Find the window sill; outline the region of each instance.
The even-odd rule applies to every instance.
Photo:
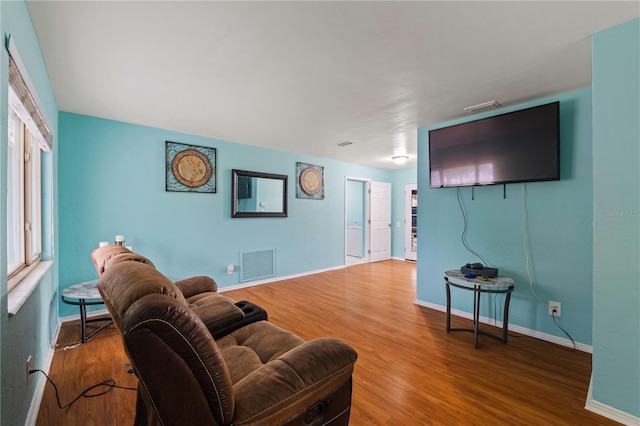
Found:
[[[50,261],[40,261],[39,264],[8,293],[8,312],[9,316],[14,316],[25,303],[46,274],[53,265],[53,261],[49,260]]]

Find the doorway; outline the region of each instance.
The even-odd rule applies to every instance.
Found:
[[[345,265],[348,266],[363,263],[369,262],[368,243],[369,230],[368,223],[368,192],[369,180],[366,179],[346,177],[345,202]]]
[[[386,260],[391,258],[391,183],[373,182],[367,178],[345,177],[345,265],[347,266],[374,261]]]

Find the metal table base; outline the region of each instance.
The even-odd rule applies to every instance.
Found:
[[[482,287],[490,284],[484,283],[468,282],[465,286],[451,281],[446,275],[444,278],[446,289],[446,329],[447,333],[454,331],[474,332],[475,348],[478,349],[478,336],[481,334],[500,340],[506,344],[508,335],[508,322],[510,298],[514,288],[513,284],[502,285],[501,287],[494,284],[494,288],[490,288]],[[499,294],[506,294],[504,305],[502,335],[500,336],[480,330],[480,323],[479,319],[480,313],[480,298],[482,293]],[[451,294],[450,286],[474,292],[473,324],[473,328],[451,328]]]
[[[63,289],[61,298],[64,303],[80,307],[81,331],[81,343],[86,343],[89,339],[102,330],[110,325],[114,321],[110,317],[106,317],[87,319],[86,307],[88,306],[104,304],[97,287],[97,280],[93,280],[77,284]],[[106,323],[90,333],[86,332],[87,323],[99,321],[106,321]]]

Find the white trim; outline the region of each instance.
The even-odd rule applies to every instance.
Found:
[[[19,283],[8,292],[7,298],[8,316],[14,316],[28,299],[33,292],[38,286],[53,264],[53,261],[40,261],[35,268],[28,273]]]
[[[335,270],[345,269],[346,265],[338,265],[338,266],[311,271],[285,276],[274,277],[267,279],[254,281],[231,286],[219,287],[217,291],[221,293],[228,291],[246,288],[269,283],[292,279]],[[105,309],[88,312],[86,318],[90,318],[109,314],[109,312]],[[63,323],[80,319],[80,314],[75,314],[59,318],[59,321]]]
[[[512,324],[509,323],[508,330],[549,342],[566,347],[573,348],[573,344],[570,339],[563,338]],[[423,301],[417,299],[413,302],[415,304],[446,313],[446,306]],[[501,328],[502,326],[502,321],[498,321],[484,316],[480,316],[480,322],[486,324]],[[472,320],[473,316],[472,313],[455,309],[451,309],[451,313],[452,315]],[[593,353],[593,347],[579,342],[575,342],[576,349],[588,353]]]
[[[370,182],[373,180],[369,178],[358,177],[352,176],[345,176],[345,179],[348,180],[359,181],[366,182]]]
[[[633,426],[634,425],[640,425],[640,417],[636,417],[632,415],[607,405],[594,400],[592,398],[593,374],[590,381],[585,407],[585,409],[625,425]]]
[[[88,312],[87,313],[87,319],[106,315],[110,315],[110,314],[106,308],[104,309]],[[79,320],[80,318],[80,314],[76,314],[72,315],[69,315],[64,317],[60,317],[59,320],[62,324],[63,323]]]
[[[218,292],[220,293],[228,291],[246,288],[264,284],[286,280],[315,274],[325,272],[342,269],[346,267],[345,265],[340,265],[338,266],[312,271],[286,276],[275,277],[268,279],[255,281],[244,284],[240,284],[218,288]]]
[[[44,375],[38,373],[38,379],[25,422],[25,426],[31,426],[36,424],[47,381]],[[58,339],[62,323],[58,320],[52,341],[49,347],[46,358],[45,358],[42,366],[40,369],[49,374],[50,369],[55,352],[55,346]]]

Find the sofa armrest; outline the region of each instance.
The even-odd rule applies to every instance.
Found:
[[[183,279],[175,282],[176,286],[181,290],[185,298],[191,297],[200,293],[211,292],[217,292],[217,283],[211,278],[207,276],[195,276],[189,278]]]
[[[356,351],[346,343],[334,338],[321,338],[305,342],[255,370],[234,385],[234,392],[236,404],[234,419],[235,423],[256,422],[267,418],[271,421],[278,419],[282,421],[302,411],[333,389],[350,380],[357,357]]]
[[[191,309],[200,317],[211,333],[215,337],[219,336],[218,331],[226,328],[233,324],[241,321],[245,318],[245,314],[239,307],[235,305],[233,300],[221,295],[217,293],[203,293],[203,297],[196,297],[196,301],[192,302],[193,297],[187,300]]]

